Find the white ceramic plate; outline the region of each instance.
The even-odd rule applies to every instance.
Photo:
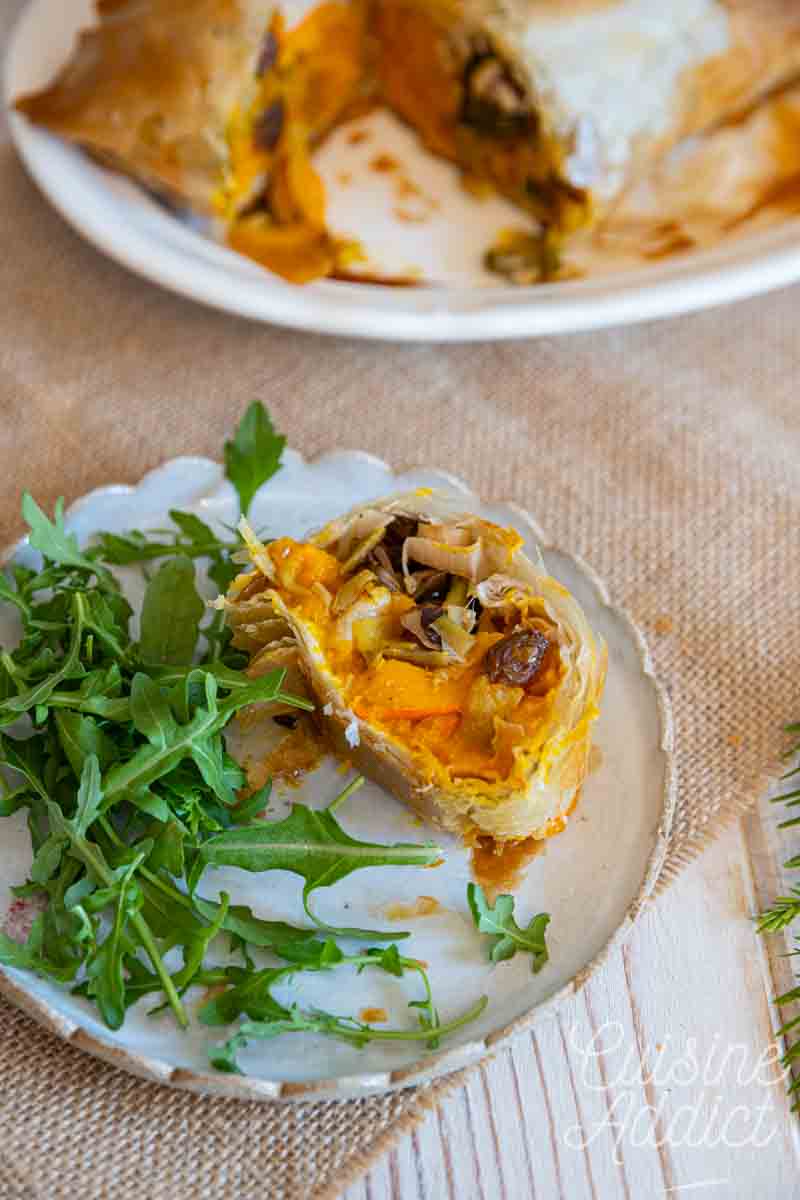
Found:
[[[579,281],[528,288],[496,286],[481,268],[481,253],[501,227],[520,225],[519,213],[500,198],[477,203],[460,188],[455,170],[423,152],[409,132],[387,114],[377,113],[358,123],[370,131],[370,140],[355,147],[341,133],[317,157],[329,197],[329,219],[336,232],[356,235],[367,248],[376,271],[383,275],[417,270],[433,284],[403,289],[323,280],[299,289],[282,281],[166,213],[135,186],[94,166],[86,157],[12,114],[10,129],[32,177],[66,219],[100,249],[139,274],[173,290],[219,308],[259,320],[326,333],[401,340],[444,341],[511,338],[560,333],[675,315],[763,292],[800,279],[800,227],[796,221],[669,262],[651,263],[640,269]],[[76,31],[92,21],[92,0],[30,0],[10,46],[6,75],[6,100],[46,83],[67,57]],[[397,174],[380,176],[369,170],[369,162],[378,149],[400,160],[423,196],[398,202]],[[398,206],[424,220],[397,220]],[[288,0],[287,11],[303,0]]]
[[[525,956],[494,967],[486,961],[485,941],[474,929],[467,908],[468,856],[451,837],[436,834],[447,860],[438,869],[376,868],[360,871],[314,897],[317,913],[331,923],[412,931],[403,949],[429,963],[434,993],[444,1021],[463,1011],[484,992],[491,999],[482,1017],[429,1054],[417,1043],[369,1045],[361,1050],[320,1037],[288,1035],[268,1043],[253,1043],[240,1058],[247,1077],[222,1076],[208,1067],[207,1050],[215,1033],[196,1022],[182,1035],[169,1016],[148,1018],[145,1003],[132,1009],[119,1033],[105,1029],[86,1000],[16,970],[0,970],[0,989],[59,1034],[135,1073],[183,1087],[270,1099],[327,1095],[348,1096],[420,1082],[476,1061],[583,983],[630,927],[658,877],[673,807],[670,719],[641,636],[625,615],[610,607],[602,585],[584,564],[552,548],[545,553],[550,568],[580,599],[594,628],[606,638],[610,653],[608,681],[596,738],[602,764],[588,778],[578,809],[567,828],[533,861],[516,896],[521,921],[542,910],[550,912],[550,963],[535,977]],[[457,480],[438,471],[416,470],[396,477],[383,462],[359,452],[337,452],[310,463],[287,451],[283,469],[257,496],[251,520],[269,533],[299,536],[361,500],[418,485],[445,486],[463,493],[465,508],[518,528],[529,541],[542,540],[531,518],[513,505],[484,505]],[[83,540],[99,529],[163,528],[169,507],[188,508],[213,525],[236,520],[236,500],[217,463],[182,457],[152,472],[136,487],[107,487],[91,493],[69,509],[68,525]],[[414,984],[375,972],[356,976],[349,967],[321,976],[301,977],[289,993],[333,1012],[355,1014],[366,1007],[386,1007],[395,1023],[411,1022],[405,1006],[415,995]],[[299,878],[279,871],[260,878],[234,868],[206,873],[199,890],[210,897],[225,888],[234,902],[250,904],[257,914],[305,925]],[[378,841],[421,841],[435,836],[384,791],[367,784],[337,815],[350,834]],[[0,927],[9,907],[9,887],[24,880],[30,860],[29,838],[23,814],[3,820],[0,832]],[[277,813],[294,798],[320,808],[342,789],[340,766],[329,759],[296,790],[279,792]],[[393,921],[386,909],[422,895],[435,897],[442,906],[438,915]],[[0,645],[14,640],[13,616],[0,611]],[[123,572],[134,605],[142,586],[137,572]],[[16,552],[24,559],[32,554],[23,544]]]

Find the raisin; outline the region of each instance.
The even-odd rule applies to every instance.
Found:
[[[262,78],[270,68],[274,66],[277,60],[279,47],[276,37],[272,31],[268,31],[265,37],[256,63],[255,72],[256,78]]]
[[[278,99],[268,106],[253,124],[253,141],[256,148],[265,151],[272,151],[277,144],[283,128],[284,118],[284,105],[282,100]]]
[[[521,630],[507,636],[492,646],[485,657],[488,676],[492,683],[502,683],[514,686],[525,686],[535,679],[540,669],[549,646],[549,640],[539,630]]]

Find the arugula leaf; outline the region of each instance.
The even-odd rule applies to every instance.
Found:
[[[24,598],[18,588],[12,587],[4,572],[0,571],[0,600],[11,604],[17,608],[24,619],[30,619],[31,615],[31,606]]]
[[[192,748],[192,758],[199,770],[204,781],[222,803],[231,807],[235,805],[236,797],[227,777],[225,752],[220,735],[195,738]],[[241,782],[241,777],[237,770],[237,782]]]
[[[143,898],[142,915],[155,935],[173,945],[178,944],[185,938],[192,938],[198,931],[206,927],[206,922],[194,912],[190,903],[186,904],[186,895],[167,884],[161,877],[150,872],[144,865],[140,870],[138,882]]]
[[[210,943],[219,933],[224,923],[227,914],[230,897],[222,891],[218,913],[213,922],[199,931],[184,942],[184,966],[174,977],[173,982],[181,993],[187,989],[201,970],[204,957]]]
[[[99,556],[106,562],[116,565],[132,565],[172,556],[179,553],[193,557],[216,557],[228,553],[237,547],[238,543],[227,543],[220,539],[207,524],[191,513],[173,509],[168,514],[178,530],[160,530],[156,535],[138,530],[132,530],[125,534],[99,533],[95,535]]]
[[[76,814],[72,823],[77,838],[83,838],[98,815],[103,797],[101,787],[99,763],[96,755],[90,754],[85,761],[81,775],[77,798],[77,805]]]
[[[57,734],[63,750],[76,776],[80,778],[86,759],[89,755],[95,755],[102,768],[106,768],[116,759],[116,745],[103,730],[96,720],[77,711],[65,710],[56,712],[54,717]]]
[[[27,943],[23,945],[14,941],[0,929],[0,965],[21,969],[30,970],[39,975],[61,982],[69,982],[76,974],[77,964],[60,966],[45,959],[39,953],[37,946],[41,936],[42,916],[37,917]]]
[[[48,801],[47,808],[52,832],[69,838],[73,855],[84,863],[93,879],[103,888],[113,887],[117,881],[113,871],[109,866],[99,845],[88,841],[79,831],[78,824],[65,818],[55,801]],[[188,1022],[183,1006],[162,959],[147,923],[138,911],[131,915],[131,923],[157,974],[179,1024],[185,1028]],[[87,777],[87,808],[94,802],[89,798],[94,792]],[[145,856],[145,850],[140,850],[137,863]],[[146,853],[151,849],[148,845]]]
[[[408,966],[411,960],[403,960],[396,945],[392,943],[389,947],[370,949],[367,953],[369,961],[362,964],[359,969],[363,970],[367,966],[375,966],[396,977],[402,977],[404,965]]]
[[[54,835],[50,835],[42,844],[35,854],[30,871],[30,878],[32,882],[41,885],[48,881],[57,870],[60,864],[63,853],[67,843],[65,838]]]
[[[0,765],[8,766],[23,776],[31,790],[43,801],[49,800],[49,792],[41,780],[45,765],[45,738],[39,737],[15,740],[0,732]]]
[[[156,665],[174,665],[191,662],[198,639],[200,622],[206,606],[196,590],[195,569],[191,559],[182,555],[165,561],[151,579],[146,590],[141,613],[140,653],[143,660]]]
[[[8,698],[0,705],[0,709],[15,717],[47,702],[50,695],[62,682],[85,674],[85,670],[80,660],[81,644],[85,627],[86,609],[85,601],[81,593],[77,593],[73,596],[72,605],[73,622],[68,649],[59,668],[32,687],[19,692],[16,696]]]
[[[172,508],[169,512],[170,518],[196,551],[203,553],[208,553],[209,548],[217,548],[223,545],[209,526],[194,514]]]
[[[181,725],[176,724],[160,744],[149,744],[140,748],[125,762],[114,765],[104,779],[105,807],[126,796],[134,795],[166,775],[193,753],[195,743],[221,731],[235,712],[250,703],[273,700],[279,695],[285,672],[278,669],[250,682],[248,687],[238,690],[221,703],[217,704],[217,685],[213,674],[204,673],[206,706],[198,708],[189,722]]]
[[[334,928],[320,921],[309,909],[309,898],[314,889],[330,886],[359,869],[372,866],[393,865],[427,866],[441,856],[441,849],[433,843],[384,845],[359,841],[347,835],[329,810],[317,811],[296,803],[290,815],[281,822],[264,822],[256,825],[228,830],[205,841],[199,849],[199,859],[203,864],[234,866],[253,872],[262,872],[278,869],[298,874],[304,879],[303,901],[306,912],[319,926],[344,936],[396,939],[400,933],[378,934],[373,931]]]
[[[513,915],[514,898],[509,895],[498,896],[494,906],[490,906],[482,888],[473,882],[467,886],[467,898],[474,922],[479,931],[491,935],[490,954],[491,961],[496,963],[510,959],[519,951],[530,953],[532,957],[532,971],[537,974],[547,962],[549,957],[544,934],[551,918],[545,912],[534,916],[526,928],[520,928]]]
[[[321,970],[338,964],[346,960],[343,952],[331,937],[323,941],[317,938],[305,941],[293,940],[282,946],[274,946],[275,953],[286,961],[290,962],[304,969]],[[386,949],[397,949],[394,945]]]
[[[286,443],[286,438],[278,434],[267,411],[261,402],[255,400],[248,408],[237,429],[232,440],[225,442],[224,455],[226,475],[237,491],[243,516],[247,516],[252,501],[258,489],[280,469],[281,459]]]
[[[163,796],[145,787],[129,793],[127,798],[132,805],[141,812],[145,813],[154,818],[161,823],[167,823],[172,815],[168,802]]]
[[[232,821],[237,824],[249,824],[266,809],[271,795],[272,787],[272,781],[268,780],[264,786],[236,803],[232,808],[230,813]]]
[[[128,566],[151,560],[155,560],[169,555],[175,552],[175,543],[153,539],[141,531],[136,530],[124,535],[107,532],[95,534],[95,540],[99,558],[112,565]]]
[[[142,867],[140,883],[147,904],[152,906],[152,912],[164,919],[164,934],[176,926],[193,933],[205,921],[212,924],[219,918],[221,907],[219,903],[180,891],[147,867]],[[255,947],[273,950],[282,955],[290,948],[317,939],[317,929],[301,929],[279,921],[271,921],[256,917],[247,905],[230,905],[224,914],[221,924],[222,929]]]
[[[285,1016],[286,1011],[271,995],[269,989],[281,979],[293,974],[297,968],[291,967],[268,968],[255,972],[241,971],[241,982],[207,1001],[198,1012],[198,1019],[205,1025],[229,1025],[243,1014],[260,1021],[279,1019]]]
[[[72,710],[122,724],[130,720],[130,706],[128,697],[122,694],[125,684],[118,662],[112,662],[107,667],[90,670],[79,680],[79,685],[76,691],[59,690],[53,691],[47,699],[47,707]]]
[[[143,857],[141,853],[128,864],[115,872],[116,907],[112,929],[87,962],[87,993],[95,999],[102,1016],[108,1027],[114,1030],[120,1028],[124,1021],[126,1006],[125,995],[124,963],[128,948],[124,936],[129,918],[133,916],[141,899],[133,882],[133,876]]]
[[[71,566],[97,573],[102,569],[80,551],[76,535],[66,532],[63,516],[63,497],[56,502],[53,522],[48,518],[29,493],[25,491],[22,502],[22,514],[29,527],[29,543],[47,559],[64,566]]]
[[[105,591],[92,590],[81,593],[85,603],[84,621],[87,629],[93,633],[105,652],[120,663],[127,665],[130,655],[128,626],[132,611],[128,603],[120,593],[111,588]]]
[[[235,905],[229,908],[222,926],[227,931],[240,937],[250,945],[264,949],[270,949],[282,954],[285,947],[311,941],[317,937],[316,929],[301,929],[279,921],[271,921],[255,916],[249,906]],[[192,902],[196,910],[208,919],[213,920],[219,906],[216,902],[203,899],[195,895]]]
[[[185,870],[184,840],[185,831],[175,818],[168,820],[155,838],[153,848],[148,858],[148,866],[151,870],[156,871],[163,869],[175,878],[182,878]]]
[[[131,720],[135,728],[150,744],[163,749],[175,734],[177,726],[166,697],[159,686],[146,674],[139,672],[134,677],[131,684],[130,705]]]

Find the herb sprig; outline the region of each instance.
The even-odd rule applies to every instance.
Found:
[[[17,648],[0,651],[0,760],[12,782],[0,781],[0,817],[25,810],[34,854],[29,878],[13,891],[42,906],[23,945],[0,932],[0,964],[33,971],[89,997],[110,1029],[119,1029],[131,1004],[150,996],[158,1011],[168,1006],[181,1028],[189,1022],[184,999],[190,987],[214,988],[199,1017],[207,1026],[244,1022],[210,1060],[221,1070],[238,1070],[236,1056],[247,1040],[310,1030],[360,1046],[371,1040],[423,1040],[431,1047],[482,1012],[486,997],[448,1023],[440,1020],[424,965],[401,954],[395,943],[407,933],[330,927],[310,910],[309,897],[361,868],[392,864],[429,866],[442,852],[432,843],[387,846],[360,841],[347,834],[334,814],[360,783],[356,779],[322,812],[299,804],[279,823],[256,820],[269,801],[270,787],[248,796],[244,773],[228,753],[223,735],[236,713],[250,704],[276,701],[306,710],[309,702],[283,693],[284,671],[249,679],[219,612],[208,621],[194,575],[200,561],[218,590],[226,590],[236,573],[237,537],[221,538],[195,514],[172,510],[169,530],[102,533],[86,548],[66,528],[61,500],[50,519],[28,494],[22,501],[31,545],[43,558],[39,569],[13,564],[0,579],[0,601],[15,607],[23,632]],[[277,1002],[270,991],[281,979],[345,967],[419,977],[424,997],[411,1002],[417,1023],[409,1029],[378,1029],[354,1018]],[[233,864],[255,873],[281,869],[301,876],[307,928],[259,917],[224,893],[215,902],[197,894],[205,870]],[[258,488],[279,470],[285,443],[261,404],[253,404],[225,450],[226,471],[246,514]],[[140,567],[147,581],[136,642],[130,633],[133,613],[110,567]],[[211,941],[225,934],[244,965],[207,965]],[[353,953],[337,943],[339,938],[389,942]],[[509,915],[503,936],[518,936],[526,950],[533,934],[517,930]],[[259,968],[253,956],[267,953],[275,964]]]
[[[760,933],[775,933],[784,930],[800,916],[800,885],[789,889],[789,894],[777,898],[770,907],[760,914],[757,921],[757,928]],[[800,824],[800,816],[794,814],[800,805],[800,764],[785,772],[781,779],[788,781],[788,789],[773,798],[773,802],[785,804],[792,814],[779,824],[779,828],[793,828]],[[798,1016],[784,1022],[777,1031],[777,1037],[793,1038],[781,1060],[781,1065],[788,1071],[792,1071],[800,1062],[800,1041],[797,1037],[800,1020]],[[795,760],[800,754],[800,722],[787,726],[785,732],[792,737],[792,743],[786,754],[787,759]],[[775,1002],[780,1008],[800,1002],[800,984],[775,998]],[[793,1109],[800,1109],[800,1076],[789,1077],[788,1093],[794,1098]],[[794,870],[800,869],[800,855],[789,858],[784,864],[787,869]],[[796,938],[794,954],[800,954],[800,938]]]
[[[548,914],[541,913],[534,916],[526,928],[520,928],[514,916],[514,898],[510,895],[497,896],[494,906],[490,905],[482,888],[478,884],[470,883],[467,888],[467,898],[476,928],[481,932],[490,935],[489,951],[491,962],[497,963],[511,959],[517,952],[530,953],[532,973],[537,973],[545,966],[549,957],[545,939],[545,934],[550,918]]]

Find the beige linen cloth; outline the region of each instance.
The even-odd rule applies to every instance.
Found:
[[[800,290],[671,322],[526,344],[444,347],[376,345],[283,332],[203,309],[136,279],[86,245],[57,217],[28,180],[0,129],[0,545],[20,534],[19,491],[28,485],[47,506],[111,481],[134,482],[161,460],[187,453],[215,456],[251,398],[262,397],[295,447],[312,456],[336,446],[360,446],[402,467],[422,462],[461,474],[486,499],[512,499],[532,510],[553,541],[584,555],[645,630],[675,710],[680,792],[664,880],[668,880],[757,795],[778,754],[781,723],[800,714]],[[138,1081],[63,1044],[0,1000],[0,1199],[126,1196],[126,1200],[225,1200],[266,1193],[274,1200],[333,1197],[459,1080],[379,1098],[290,1107],[201,1098]],[[0,35],[5,35],[20,4],[3,0]]]

